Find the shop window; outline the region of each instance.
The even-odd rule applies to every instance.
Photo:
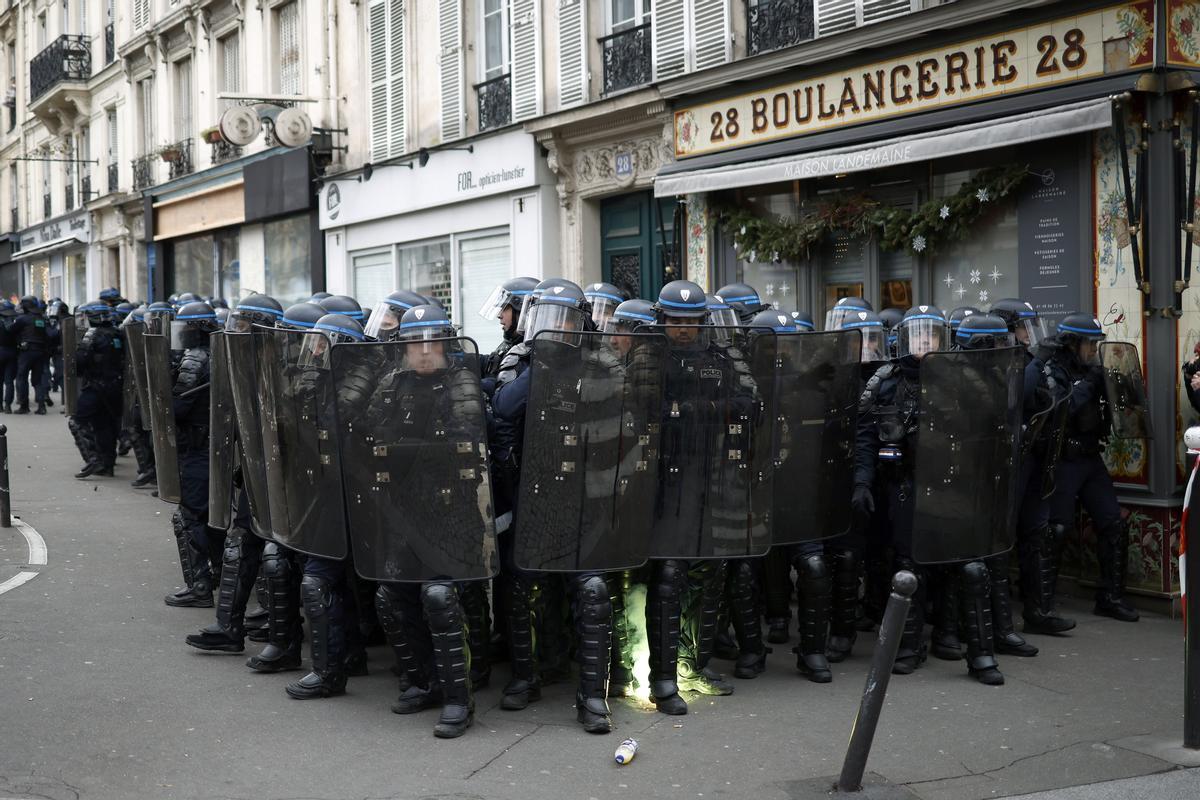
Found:
[[[372,307],[394,290],[392,249],[353,255],[353,295],[365,308]]]
[[[240,232],[235,230],[216,233],[215,238],[216,253],[218,273],[218,295],[232,303],[241,297],[240,267],[239,253],[240,249]]]
[[[972,227],[972,235],[963,241],[947,244],[932,255],[931,281],[933,286],[933,302],[947,312],[956,307],[972,306],[986,311],[996,299],[1019,296],[1018,268],[1019,246],[1017,207],[1015,203],[1000,203]],[[952,195],[977,172],[971,170],[932,176],[931,196],[940,197]]]
[[[461,310],[460,321],[463,335],[470,337],[477,343],[481,352],[489,352],[499,345],[502,339],[502,327],[494,320],[486,320],[475,313],[487,298],[495,286],[507,280],[512,273],[509,233],[499,234],[459,240],[459,262],[458,279]]]
[[[265,292],[278,300],[284,307],[308,299],[312,293],[310,257],[310,242],[311,232],[307,213],[268,223],[264,227],[265,253],[264,263],[265,273]]]
[[[213,237],[209,234],[175,241],[172,245],[172,260],[167,282],[167,294],[193,292],[199,295],[209,294],[212,286],[213,266]]]
[[[486,81],[509,73],[509,29],[510,19],[509,0],[484,0],[482,27],[484,46],[484,57],[482,61],[482,79]]]
[[[87,302],[86,271],[86,260],[84,256],[79,254],[65,256],[65,267],[69,284],[68,296],[64,299],[72,306]]]
[[[437,299],[444,307],[448,316],[453,317],[450,240],[446,239],[440,241],[428,243],[405,245],[398,248],[398,263],[399,267],[397,285],[397,289],[405,289]]]

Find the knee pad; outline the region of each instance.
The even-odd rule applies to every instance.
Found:
[[[964,565],[961,569],[962,581],[961,585],[964,592],[975,597],[986,595],[989,589],[989,574],[986,564],[981,561],[973,561]]]
[[[238,564],[242,560],[243,554],[243,535],[246,533],[242,529],[235,527],[230,529],[226,536],[222,556],[222,564],[232,566]]]
[[[852,549],[849,548],[836,551],[833,555],[834,562],[836,569],[839,573],[857,573],[859,565],[859,559],[857,553]]]
[[[180,509],[178,507],[172,514],[171,520],[173,532],[176,538],[183,540],[186,536],[187,526]]]
[[[269,580],[287,580],[292,574],[292,564],[281,546],[273,542],[269,542],[264,547],[262,562],[263,575]]]
[[[659,562],[655,584],[660,593],[667,596],[676,596],[681,595],[687,580],[687,570],[686,563],[678,560],[666,560]]]
[[[317,575],[305,574],[301,583],[302,598],[304,598],[305,612],[311,617],[320,617],[326,614],[333,601],[332,594],[332,585],[330,581]]]
[[[374,597],[376,612],[379,622],[390,642],[395,636],[399,635],[403,627],[403,614],[400,598],[394,586],[386,583],[380,583],[377,588]]]
[[[730,564],[730,586],[732,594],[740,596],[752,593],[757,582],[754,567],[748,560],[740,560]]]
[[[453,585],[445,583],[432,583],[424,586],[421,592],[422,604],[431,629],[436,632],[443,632],[461,626],[462,618],[458,594]]]
[[[823,555],[817,554],[811,554],[797,559],[796,567],[799,574],[806,581],[819,583],[830,581],[829,567]]]
[[[612,607],[607,585],[601,576],[591,576],[582,581],[578,588],[579,606],[579,614],[586,622],[597,622],[610,618],[612,613]]]

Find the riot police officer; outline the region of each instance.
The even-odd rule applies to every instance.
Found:
[[[2,381],[2,403],[3,413],[12,413],[12,404],[15,390],[14,383],[17,373],[18,354],[17,339],[9,329],[17,314],[16,308],[8,299],[2,299],[0,303],[0,381]]]
[[[117,436],[121,413],[122,383],[125,356],[123,339],[113,325],[111,307],[97,299],[82,306],[77,311],[77,330],[83,331],[75,351],[75,362],[80,384],[76,413],[69,418],[68,424],[85,464],[75,477],[85,478],[95,474],[112,476],[116,455]]]
[[[731,307],[737,316],[739,324],[749,323],[759,312],[769,309],[769,305],[762,303],[758,291],[747,283],[732,283],[722,287],[715,293],[723,302]]]
[[[1050,502],[1051,523],[1069,530],[1074,521],[1076,500],[1080,501],[1093,523],[1100,576],[1093,613],[1128,622],[1138,621],[1139,615],[1124,595],[1128,558],[1128,527],[1122,516],[1112,481],[1102,457],[1109,426],[1105,401],[1104,372],[1098,358],[1098,344],[1106,337],[1098,321],[1087,314],[1071,313],[1058,322],[1056,334],[1043,341],[1038,352],[1056,381],[1070,388],[1068,419],[1062,455],[1055,474],[1055,490]]]
[[[61,320],[69,315],[69,307],[60,299],[54,298],[47,305],[46,311],[48,348],[47,365],[43,372],[43,384],[45,388],[47,405],[52,406],[51,391],[63,391],[63,377],[64,371]],[[119,326],[122,318],[114,315],[113,324]]]
[[[604,282],[600,282],[587,285],[584,290],[584,296],[590,304],[592,320],[597,330],[604,330],[616,307],[630,298],[626,291],[612,284]]]
[[[187,557],[193,582],[178,592],[166,596],[165,601],[168,606],[213,608],[213,570],[219,568],[222,547],[221,534],[208,527],[208,464],[210,356],[209,335],[217,329],[215,312],[207,303],[196,301],[181,306],[171,323],[172,351],[181,353],[178,368],[173,370],[174,384],[172,392],[180,484],[180,501],[172,520],[182,559]]]
[[[824,330],[838,330],[847,316],[858,311],[873,311],[871,303],[864,298],[856,296],[847,296],[839,299],[834,306],[827,310],[826,315]]]
[[[369,319],[364,326],[364,334],[369,339],[386,342],[394,340],[399,336],[400,324],[403,314],[410,309],[420,305],[426,305],[425,298],[417,293],[406,290],[397,290],[378,302],[370,314]]]
[[[502,329],[503,339],[493,352],[484,359],[481,366],[485,392],[489,393],[494,390],[495,380],[500,370],[500,365],[508,351],[523,340],[523,328],[521,324],[521,310],[526,301],[533,293],[538,284],[537,279],[530,277],[522,276],[506,281],[495,288],[479,309],[479,315],[485,319],[499,321]]]
[[[17,341],[18,354],[15,392],[18,405],[15,414],[30,414],[29,401],[30,386],[34,388],[37,414],[46,414],[46,398],[43,382],[43,372],[46,367],[49,346],[46,321],[37,298],[31,294],[20,298],[18,314],[12,322],[9,330]]]

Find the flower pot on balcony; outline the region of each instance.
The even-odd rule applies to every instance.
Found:
[[[160,157],[164,162],[173,163],[178,162],[182,156],[182,151],[177,148],[168,148],[160,151]]]
[[[200,134],[203,141],[209,144],[217,144],[224,141],[218,125],[204,129]]]

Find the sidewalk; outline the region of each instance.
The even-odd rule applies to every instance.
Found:
[[[503,712],[497,707],[506,669],[494,669],[491,687],[477,694],[477,723],[462,739],[446,742],[432,738],[433,712],[405,718],[388,712],[396,693],[387,648],[371,649],[370,677],[351,679],[346,697],[322,701],[292,702],[282,688],[299,673],[265,677],[244,669],[244,657],[211,656],[186,648],[183,636],[212,620],[212,611],[166,608],[161,597],[180,581],[169,521],[171,506],[127,485],[134,473],[131,458],[119,459],[116,478],[75,481],[79,460],[57,406],[48,417],[7,417],[14,512],[42,533],[50,561],[37,578],[0,597],[0,798],[390,798],[449,797],[518,799],[616,797],[792,798],[810,796],[808,781],[837,774],[865,678],[870,642],[860,641],[851,660],[835,667],[833,684],[814,685],[796,674],[790,646],[776,646],[763,677],[737,682],[735,696],[689,699],[691,714],[674,719],[619,701],[613,703],[617,732],[604,738],[584,734],[574,721],[572,687],[555,684],[526,712]],[[1108,797],[1196,797],[1199,772],[1172,772],[1180,764],[1200,765],[1200,755],[1174,751],[1182,731],[1182,628],[1179,621],[1150,615],[1134,626],[1096,617],[1074,601],[1066,610],[1080,622],[1071,638],[1035,638],[1043,653],[1034,659],[1001,658],[1007,686],[986,688],[967,678],[965,664],[933,660],[911,677],[894,677],[868,770],[914,798],[956,800],[1024,795],[1082,785],[1088,788],[1034,795],[1038,800]],[[0,530],[0,582],[26,558],[19,533]],[[617,767],[611,753],[626,735],[639,739],[641,748],[633,764]]]

